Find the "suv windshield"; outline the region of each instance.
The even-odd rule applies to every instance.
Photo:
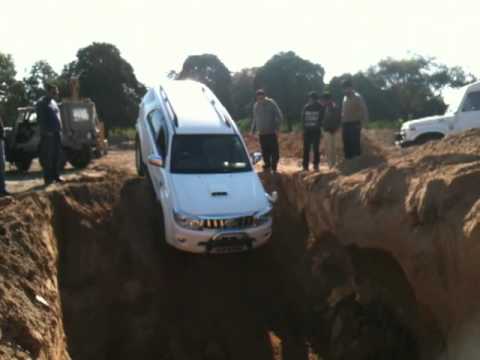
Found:
[[[244,172],[251,171],[251,166],[247,155],[243,145],[240,139],[237,135],[175,135],[173,139],[172,148],[171,173],[203,174]]]
[[[449,88],[444,91],[443,96],[444,103],[448,106],[447,107],[445,114],[452,114],[459,110],[460,105],[463,99],[464,94],[466,89],[466,87],[461,87],[463,88]]]

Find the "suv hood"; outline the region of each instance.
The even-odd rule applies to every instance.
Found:
[[[420,127],[421,126],[426,126],[434,124],[446,122],[454,118],[450,115],[437,115],[435,116],[426,117],[414,120],[408,121],[402,124],[402,130],[403,128],[407,128],[410,126]]]
[[[216,215],[218,216],[248,213],[253,213],[266,208],[269,204],[265,195],[265,191],[256,173],[252,172],[225,174],[171,174],[173,189],[175,196],[175,204],[178,209],[191,215],[204,216],[208,215],[212,216]]]

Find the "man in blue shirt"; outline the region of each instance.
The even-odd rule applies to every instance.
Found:
[[[39,123],[41,136],[40,155],[42,159],[45,185],[49,185],[54,182],[60,182],[64,181],[60,177],[60,171],[61,153],[62,149],[61,140],[62,125],[59,108],[55,100],[58,95],[58,87],[47,83],[46,88],[47,94],[38,101],[36,105],[37,118]]]
[[[0,197],[5,197],[3,196],[11,195],[6,191],[5,182],[5,169],[4,148],[4,144],[5,136],[3,123],[1,117],[0,120]]]

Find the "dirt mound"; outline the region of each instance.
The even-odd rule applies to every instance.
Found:
[[[386,135],[379,136],[378,131],[364,130],[362,137],[362,156],[358,158],[345,162],[344,159],[343,146],[340,133],[337,133],[336,150],[339,164],[338,169],[343,175],[350,175],[361,170],[384,163],[398,151],[390,144],[385,140]],[[290,133],[279,133],[279,143],[281,162],[285,165],[291,164],[294,158],[295,167],[300,168],[303,155],[303,134],[299,132],[294,132]],[[250,152],[261,152],[258,137],[247,133],[244,138]],[[321,163],[326,163],[326,159],[324,154],[323,141],[320,145]]]
[[[280,191],[280,199],[275,209],[274,235],[270,244],[251,253],[222,256],[198,256],[182,253],[164,245],[161,217],[146,180],[132,177],[129,168],[106,163],[60,187],[0,201],[0,355],[1,359],[153,359],[325,359],[432,359],[447,354],[455,358],[476,359],[480,294],[475,287],[480,275],[477,264],[480,235],[480,163],[476,151],[480,144],[480,132],[469,132],[420,148],[406,151],[391,159],[385,159],[385,146],[372,139],[368,153],[382,161],[351,176],[337,172],[305,174],[280,171],[278,176],[262,175],[267,188]],[[280,141],[295,156],[301,135],[289,135]]]
[[[310,230],[314,235],[307,251],[318,263],[319,282],[330,266],[345,275],[344,281],[332,286],[330,295],[338,302],[345,301],[350,304],[342,316],[335,336],[340,344],[364,344],[370,336],[359,335],[356,321],[350,321],[352,313],[363,314],[371,304],[381,304],[377,309],[386,309],[385,318],[392,316],[407,327],[414,337],[406,336],[406,348],[418,348],[423,359],[436,358],[447,353],[452,358],[475,359],[480,353],[480,349],[473,341],[479,334],[480,295],[477,284],[480,278],[480,271],[477,265],[480,251],[476,244],[480,239],[480,188],[478,184],[480,177],[480,131],[474,130],[402,152],[399,156],[350,176],[336,176],[332,174],[287,174],[274,179],[265,177],[265,181],[287,198],[290,208],[304,214]],[[373,332],[383,333],[385,344],[398,331],[393,329],[391,335],[374,327]],[[341,345],[342,349],[348,353],[349,346]],[[360,350],[355,346],[351,354]],[[344,327],[347,320],[352,326]],[[375,323],[374,313],[371,320]],[[417,344],[411,338],[419,340]]]
[[[0,293],[0,359],[6,359],[100,359],[289,359],[307,359],[309,351],[304,335],[305,293],[295,271],[302,257],[307,231],[300,217],[293,214],[282,220],[283,227],[275,230],[276,247],[268,246],[252,253],[212,257],[195,256],[179,252],[164,245],[161,220],[150,189],[144,179],[131,179],[124,173],[111,170],[102,178],[87,178],[47,192],[30,193],[5,203],[0,213]]]

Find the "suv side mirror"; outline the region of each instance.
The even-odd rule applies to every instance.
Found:
[[[255,152],[250,154],[251,160],[254,165],[258,163],[262,158],[262,156],[260,152]]]
[[[148,156],[148,163],[151,165],[158,167],[163,167],[164,165],[164,161],[161,155],[152,154]]]
[[[269,201],[269,202],[273,204],[277,202],[278,200],[278,192],[276,191],[274,191],[270,194],[266,193],[267,198]]]

